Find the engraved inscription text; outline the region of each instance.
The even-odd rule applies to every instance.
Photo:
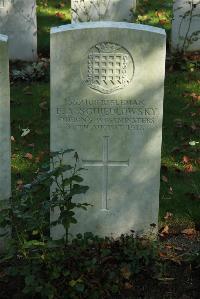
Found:
[[[149,128],[155,127],[157,123],[159,114],[158,112],[158,108],[153,106],[148,106],[144,104],[144,101],[140,100],[126,99],[128,100],[114,99],[104,99],[98,100],[86,98],[82,99],[70,98],[72,99],[66,99],[64,105],[57,107],[55,112],[57,116],[58,122],[58,127],[65,127],[69,129],[94,129],[110,131],[111,130],[121,129],[142,131]]]

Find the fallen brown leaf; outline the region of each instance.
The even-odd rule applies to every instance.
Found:
[[[187,236],[196,235],[196,230],[193,228],[189,228],[182,230],[181,233],[187,235]]]
[[[128,289],[126,290],[134,288],[134,285],[128,282],[125,282],[124,287],[124,289]]]
[[[33,159],[33,155],[31,153],[27,153],[23,156],[26,158],[30,160],[32,160]]]
[[[189,157],[185,155],[184,157],[183,155],[182,161],[185,165],[186,164],[191,160],[190,157]]]
[[[173,189],[170,185],[168,192],[169,194],[173,194]]]
[[[45,102],[41,102],[39,105],[40,109],[43,110],[48,110],[47,105],[47,101],[43,101]]]
[[[169,226],[167,225],[162,228],[161,229],[159,233],[159,234],[161,237],[165,237],[169,235]]]
[[[38,156],[35,158],[35,162],[38,163],[42,161],[40,160],[43,160],[45,153],[44,152],[40,152]]]
[[[65,19],[65,14],[64,14],[60,12],[56,12],[55,15],[57,17],[60,19],[63,19],[61,20]]]
[[[28,147],[34,148],[35,146],[35,144],[33,143],[31,144],[27,144]]]
[[[190,127],[193,131],[195,131],[199,128],[196,126],[196,124],[193,123]]]
[[[126,267],[121,268],[120,272],[121,272],[123,278],[129,280],[131,276],[132,273],[130,271],[128,266],[124,266]]]
[[[189,173],[190,173],[194,172],[192,164],[189,164],[184,167],[184,172]]]
[[[168,183],[168,178],[167,177],[163,175],[162,177],[162,181],[166,183]]]
[[[173,213],[167,212],[165,216],[164,217],[165,220],[167,220],[173,217]]]
[[[166,244],[165,247],[167,249],[172,249],[173,247],[174,246],[170,244]]]
[[[160,19],[159,22],[161,25],[164,25],[169,23],[169,20],[165,19]]]
[[[18,181],[17,179],[16,186],[16,190],[20,191],[21,190],[23,189],[23,184],[24,186],[23,181],[24,180],[19,179]]]
[[[197,94],[193,92],[194,93],[183,93],[183,96],[186,97],[190,97],[194,100],[192,101],[200,101],[200,95]]]

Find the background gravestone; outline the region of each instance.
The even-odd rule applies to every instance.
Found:
[[[101,21],[105,20],[116,21],[122,21],[133,22],[133,12],[136,7],[136,0],[100,0],[102,1],[96,0],[71,0],[72,19],[72,23],[80,22],[95,21]]]
[[[9,79],[9,75],[8,45],[6,36],[0,35],[0,199],[1,203],[6,203],[10,197],[11,193],[11,177],[10,158],[11,154],[10,149],[10,100]],[[0,251],[3,246],[3,238],[0,237]],[[2,231],[0,228],[0,234]]]
[[[172,51],[176,52],[176,51],[180,52],[184,51],[188,52],[193,51],[200,51],[200,0],[194,0],[190,1],[188,0],[177,0],[174,2],[173,11],[174,15],[172,25]]]
[[[78,152],[80,166],[89,169],[83,173],[85,179],[84,184],[90,187],[87,193],[76,199],[81,202],[86,202],[92,205],[87,211],[77,211],[78,224],[72,226],[71,231],[72,235],[89,231],[102,236],[118,236],[125,233],[129,233],[131,229],[141,233],[149,230],[152,223],[157,224],[159,201],[160,165],[162,130],[163,102],[165,63],[165,30],[153,27],[126,23],[112,22],[95,22],[93,23],[82,23],[54,28],[51,31],[51,151],[55,152],[69,148],[73,148]],[[52,236],[59,239],[64,233],[60,227],[52,228]],[[52,221],[58,217],[57,210],[52,216]]]
[[[35,0],[0,0],[0,33],[8,35],[9,39],[9,55],[10,59],[16,60],[33,61],[37,59],[37,34],[36,11],[36,4]]]

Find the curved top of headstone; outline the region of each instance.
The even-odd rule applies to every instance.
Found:
[[[129,234],[132,229],[138,234],[153,234],[149,224],[155,223],[157,228],[158,216],[160,176],[160,166],[164,85],[166,44],[165,31],[159,28],[136,24],[112,22],[82,23],[52,28],[51,34],[51,151],[56,152],[68,148],[74,148],[78,151],[80,166],[88,169],[84,174],[85,183],[91,187],[82,200],[92,206],[86,212],[78,211],[75,217],[80,221],[70,229],[70,235],[75,236],[79,233],[91,232],[100,236],[118,237],[122,234]],[[58,239],[66,235],[61,226],[52,228],[51,233],[52,238]],[[57,220],[59,216],[59,211],[55,211],[51,217],[52,221]],[[67,163],[68,156],[63,160]]]
[[[3,42],[7,42],[8,41],[8,37],[9,36],[5,35],[0,34],[0,41]]]
[[[154,33],[160,34],[165,36],[166,34],[165,30],[160,28],[146,25],[138,24],[134,24],[126,22],[120,22],[104,21],[101,21],[97,22],[85,22],[73,24],[58,26],[60,27],[52,27],[51,30],[51,34],[65,32],[65,31],[81,29],[88,29],[107,28],[111,28],[128,29],[132,29],[142,31],[148,31]]]

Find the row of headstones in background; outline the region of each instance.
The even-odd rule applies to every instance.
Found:
[[[33,61],[37,59],[37,28],[36,5],[36,0],[0,0],[0,33],[9,36],[9,56],[11,60]],[[132,21],[133,15],[133,11],[136,5],[136,0],[100,0],[72,0],[72,22],[85,21],[105,20],[122,21]]]
[[[10,97],[9,74],[9,68],[8,45],[8,40],[7,36],[0,35],[0,204],[6,205],[11,195],[11,173],[10,162],[11,158],[10,141]],[[3,246],[3,238],[0,237],[0,251]],[[2,231],[0,228],[0,235]]]
[[[82,22],[97,21],[116,21],[133,22],[133,14],[136,8],[136,0],[80,0],[71,0],[72,19],[72,23]]]
[[[0,30],[1,34],[9,35],[9,57],[14,60],[17,59],[27,61],[33,61],[37,59],[37,32],[36,9],[36,0],[0,0]],[[191,1],[187,0],[176,0],[173,7],[174,15],[172,26],[172,48],[173,52],[185,50],[186,51],[198,51],[200,47],[200,4],[199,0],[195,0]],[[72,0],[72,23],[87,21],[112,20],[113,21],[126,21],[131,22],[133,19],[133,13],[136,7],[136,0],[128,0],[124,1],[120,0]]]
[[[0,0],[0,33],[8,36],[9,40],[9,55],[10,59],[15,60],[33,61],[37,59],[37,31],[36,8],[36,0]]]
[[[148,233],[151,224],[157,224],[158,220],[161,148],[162,132],[163,100],[165,67],[166,41],[165,31],[158,28],[128,23],[112,22],[92,22],[58,27],[51,30],[51,149],[52,152],[73,148],[79,153],[79,166],[89,169],[83,173],[85,182],[90,188],[85,195],[77,196],[74,200],[91,204],[87,211],[79,210],[75,212],[79,224],[72,225],[70,233],[74,236],[78,233],[91,232],[100,236],[118,236],[134,230],[138,233]],[[61,226],[56,226],[51,232],[53,238],[63,237],[65,233]],[[57,219],[60,210],[55,210],[52,215],[52,220]],[[69,163],[68,156],[65,163]]]
[[[172,52],[185,52],[200,51],[200,0],[176,0],[173,7],[173,11],[174,17],[173,15],[172,30]]]

